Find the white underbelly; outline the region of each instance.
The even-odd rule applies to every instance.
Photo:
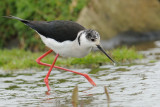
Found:
[[[59,53],[60,56],[67,57],[75,57],[80,58],[85,56],[91,51],[86,50],[88,51],[80,50],[82,49],[75,50],[71,49],[65,50],[67,49],[62,49],[58,50],[55,50],[56,53]],[[53,50],[54,50],[54,49],[53,48]]]
[[[61,55],[59,56],[68,57],[76,57],[80,58],[85,56],[90,52],[92,48],[90,47],[82,47],[82,46],[77,43],[79,42],[74,41],[70,41],[58,42],[52,39],[44,37],[45,36],[40,35],[41,38],[45,45],[53,50],[55,53]]]

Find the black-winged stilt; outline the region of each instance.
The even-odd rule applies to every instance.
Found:
[[[49,91],[50,89],[48,81],[49,76],[53,67],[56,68],[67,71],[75,73],[84,76],[93,86],[97,86],[96,85],[92,79],[87,75],[89,74],[81,73],[67,69],[61,67],[55,66],[55,63],[59,55],[63,57],[76,57],[80,58],[85,56],[91,51],[93,47],[97,47],[99,49],[115,64],[114,60],[104,51],[100,43],[100,36],[98,32],[94,30],[89,29],[85,29],[84,27],[77,23],[71,21],[67,21],[59,20],[47,22],[48,21],[32,21],[26,20],[13,16],[5,16],[3,17],[9,18],[16,19],[22,22],[28,26],[36,31],[40,36],[40,37],[45,45],[51,49],[45,53],[36,60],[38,64],[44,65],[45,66],[49,66],[50,68],[44,80],[48,90]],[[56,56],[52,64],[48,64],[41,62],[41,59],[45,57],[47,55],[52,52],[53,50],[56,54]]]

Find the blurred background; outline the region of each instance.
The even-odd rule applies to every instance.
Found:
[[[108,40],[113,42],[107,42],[111,45],[107,48],[117,47],[116,46],[126,44],[132,45],[138,43],[157,40],[160,39],[160,0],[101,0],[44,0],[4,0],[0,0],[0,16],[13,15],[24,19],[31,20],[43,20],[47,21],[58,20],[70,20],[75,21],[79,23],[87,28],[95,29],[101,34],[101,38],[106,41]],[[40,51],[45,50],[46,47],[43,45],[37,33],[32,30],[19,21],[6,19],[4,18],[0,18],[0,49],[7,48],[9,49],[14,48],[21,48],[27,50],[36,51]]]
[[[160,107],[159,101],[160,97],[160,37],[160,0],[0,0],[0,78],[0,107],[10,107],[17,106],[21,107],[29,105],[36,106],[67,107],[82,107],[83,105],[89,107],[113,107]],[[32,20],[50,21],[55,20],[69,20],[74,21],[90,29],[95,29],[100,33],[103,47],[106,49],[114,49],[107,53],[117,62],[117,66],[112,65],[107,57],[106,57],[99,52],[93,52],[83,58],[71,58],[65,59],[60,57],[56,63],[56,65],[68,68],[82,73],[86,73],[90,75],[97,85],[96,87],[92,87],[83,77],[69,72],[65,72],[55,69],[54,70],[49,78],[51,89],[50,93],[46,91],[46,87],[44,81],[45,76],[49,68],[36,64],[35,59],[42,55],[44,51],[48,50],[41,41],[37,33],[22,23],[16,20],[7,19],[2,17],[1,16],[7,16],[11,15],[19,17],[23,19]],[[53,53],[43,59],[42,62],[51,63],[53,62]]]

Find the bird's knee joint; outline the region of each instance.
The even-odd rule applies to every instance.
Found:
[[[46,78],[44,78],[44,82],[47,83],[48,83],[48,79]]]
[[[40,64],[40,60],[38,59],[36,59],[36,61],[39,65]]]
[[[89,77],[89,75],[85,73],[82,74],[86,77]]]

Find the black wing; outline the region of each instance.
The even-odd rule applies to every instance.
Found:
[[[66,40],[70,40],[72,41],[76,39],[78,32],[85,29],[84,27],[77,23],[70,21],[66,21],[59,20],[55,21],[48,22],[42,21],[30,21],[26,23],[25,21],[24,23],[35,30],[42,35],[48,38],[52,38],[56,40],[57,41],[62,42]]]
[[[4,16],[2,17],[8,18],[15,19],[19,20],[30,27],[35,30],[40,34],[48,38],[52,38],[56,40],[57,41],[62,42],[66,40],[70,40],[72,41],[76,39],[78,32],[85,29],[84,27],[77,23],[70,21],[64,21],[60,20],[47,22],[45,21],[31,21],[22,19],[18,17],[12,16]]]

